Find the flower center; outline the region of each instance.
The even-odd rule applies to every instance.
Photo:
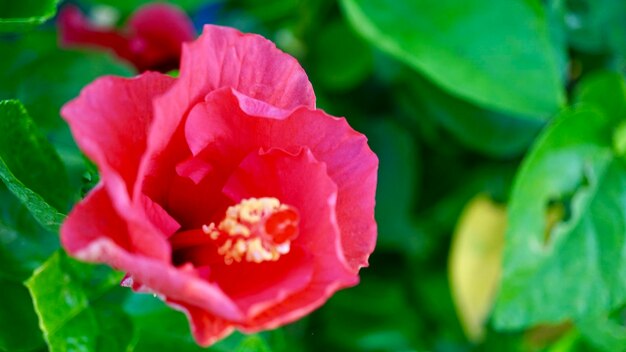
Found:
[[[283,255],[289,253],[291,241],[298,235],[299,215],[295,208],[281,203],[278,199],[270,197],[248,198],[235,205],[228,207],[224,219],[216,226],[214,222],[209,225],[203,225],[202,230],[214,240],[218,242],[218,254],[223,255],[226,265],[243,261],[259,263],[266,261],[276,261]]]

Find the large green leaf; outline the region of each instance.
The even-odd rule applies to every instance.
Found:
[[[10,191],[21,200],[44,227],[55,230],[63,217],[56,209],[66,210],[69,205],[71,194],[65,169],[54,149],[42,135],[20,102],[15,100],[0,101],[0,178],[7,186]]]
[[[0,2],[0,32],[19,31],[33,27],[42,23],[54,16],[56,12],[56,7],[60,0],[22,0],[18,1],[4,0]]]
[[[6,101],[0,101],[0,156],[13,175],[27,186],[40,195],[52,205],[61,209],[67,208],[69,199],[69,193],[65,169],[54,149],[39,131],[20,101],[12,100]]]
[[[119,307],[120,299],[115,299],[117,291],[126,290],[118,286],[122,275],[102,266],[96,266],[80,263],[68,258],[63,252],[57,252],[25,283],[32,296],[45,338],[51,351],[87,351],[100,350],[104,347],[116,346],[114,350],[126,350],[132,336],[131,322]],[[110,331],[116,332],[115,341],[111,341],[108,335]]]
[[[579,101],[588,105],[564,111],[546,130],[525,160],[516,180],[509,209],[509,223],[503,260],[503,277],[495,312],[495,325],[504,328],[519,328],[542,322],[555,322],[603,315],[626,301],[626,197],[626,166],[623,159],[614,153],[612,139],[617,126],[624,121],[623,111],[626,104],[624,83],[619,75],[590,80],[579,93]],[[560,207],[565,210],[562,219],[555,225],[548,223],[546,214],[552,207]],[[610,106],[596,105],[603,101],[612,101]]]
[[[576,101],[597,110],[604,115],[615,119],[618,124],[623,125],[623,121],[618,118],[624,118],[626,111],[626,85],[621,76],[615,73],[602,72],[588,77],[575,91]],[[616,131],[614,138],[619,136],[619,131]]]
[[[373,44],[421,72],[433,81],[453,94],[488,108],[541,119],[553,114],[564,102],[563,84],[559,67],[558,50],[552,43],[547,27],[547,20],[538,2],[513,0],[492,1],[488,0],[421,0],[341,0],[344,12],[355,28]]]
[[[411,75],[407,82],[407,89],[403,92],[418,113],[411,115],[415,119],[432,119],[442,126],[466,147],[485,154],[498,157],[508,157],[520,154],[530,145],[542,127],[543,122],[536,120],[531,117],[504,113],[483,108],[462,99],[456,98],[418,75]]]
[[[22,183],[13,175],[4,162],[0,158],[0,177],[12,193],[23,202],[37,221],[46,229],[56,232],[59,228],[64,219],[64,215],[58,212],[55,208],[51,206],[40,196],[27,187]]]
[[[22,283],[7,281],[0,279],[0,321],[0,351],[27,351],[38,350],[44,347],[44,343],[41,330],[39,328],[36,314],[35,314],[32,301],[28,291]]]

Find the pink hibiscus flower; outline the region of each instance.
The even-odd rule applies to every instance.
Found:
[[[86,261],[106,263],[128,274],[123,283],[138,291],[154,292],[169,304],[185,312],[190,320],[193,334],[199,344],[208,345],[236,329],[247,333],[274,328],[302,317],[324,303],[336,290],[357,284],[359,268],[366,266],[376,240],[374,202],[378,161],[363,135],[352,129],[343,118],[332,117],[315,108],[315,95],[306,75],[298,62],[258,35],[243,34],[231,28],[206,26],[198,41],[184,45],[179,79],[156,73],[146,73],[132,79],[104,77],[93,82],[61,110],[81,148],[99,167],[102,182],[72,210],[61,230],[62,245],[71,254]]]

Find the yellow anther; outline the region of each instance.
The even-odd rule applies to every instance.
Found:
[[[222,255],[226,254],[231,248],[232,246],[232,240],[230,239],[228,239],[223,245],[218,248],[218,253]]]
[[[211,239],[216,240],[219,236],[219,231],[217,231],[217,230],[214,223],[209,224],[211,225],[204,225],[202,226],[202,230],[205,234],[210,235]]]
[[[259,263],[266,261],[276,261],[283,255],[290,252],[290,242],[297,234],[298,215],[294,209],[281,203],[278,199],[269,197],[262,198],[248,198],[235,205],[228,207],[224,218],[217,226],[213,223],[202,226],[202,230],[214,240],[221,242],[217,250],[218,254],[223,255],[226,264],[244,261]]]

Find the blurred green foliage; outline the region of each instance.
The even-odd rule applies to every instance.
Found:
[[[376,217],[379,224],[378,246],[357,287],[337,293],[323,307],[306,318],[279,329],[250,336],[235,333],[208,351],[626,351],[626,83],[626,1],[616,0],[187,0],[177,2],[193,19],[198,29],[207,21],[265,35],[303,64],[315,89],[319,107],[336,116],[346,116],[351,125],[368,136],[370,145],[380,158]],[[96,77],[106,74],[132,76],[131,66],[104,52],[59,49],[54,18],[57,1],[0,1],[0,66],[0,157],[0,326],[0,351],[201,351],[191,337],[185,316],[150,295],[134,294],[118,285],[122,275],[107,268],[77,262],[58,250],[57,228],[65,213],[99,180],[93,164],[81,155],[59,115],[59,108]],[[478,194],[508,209],[501,277],[488,300],[493,305],[480,340],[465,337],[450,289],[459,283],[448,277],[450,247],[461,213]],[[90,14],[105,10],[121,22],[148,0],[72,0]]]
[[[27,30],[45,22],[55,15],[57,6],[60,0],[26,0],[22,1],[4,1],[0,2],[0,32],[11,32]]]

